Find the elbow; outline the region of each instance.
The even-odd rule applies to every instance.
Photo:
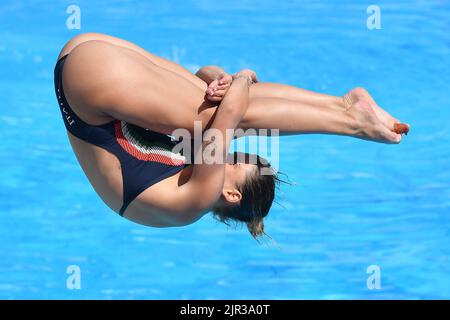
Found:
[[[239,101],[225,101],[220,105],[219,110],[221,109],[222,111],[228,115],[233,116],[237,116],[241,114],[242,112],[242,108],[243,102]]]

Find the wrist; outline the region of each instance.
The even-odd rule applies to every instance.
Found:
[[[249,88],[252,83],[253,85],[253,81],[249,76],[243,75],[236,75],[238,76],[233,76],[233,80],[235,81],[239,79],[244,79],[247,83],[247,85]]]

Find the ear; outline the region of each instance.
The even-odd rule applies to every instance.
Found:
[[[242,195],[237,189],[233,188],[226,189],[224,188],[222,192],[222,194],[226,201],[235,204],[233,203],[237,203],[242,199]]]

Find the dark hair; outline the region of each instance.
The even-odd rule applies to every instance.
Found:
[[[237,186],[243,197],[238,204],[221,203],[216,205],[212,211],[215,218],[228,225],[230,221],[239,222],[245,222],[250,233],[256,239],[264,234],[264,227],[263,218],[267,216],[275,195],[275,188],[279,181],[278,177],[275,172],[271,167],[267,160],[257,155],[245,154],[247,158],[256,157],[256,162],[249,162],[256,164],[257,169],[249,175],[242,184]],[[269,171],[269,173],[261,174],[261,170]]]

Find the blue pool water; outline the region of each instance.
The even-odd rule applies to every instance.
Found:
[[[68,30],[66,8],[75,2],[3,0],[0,5],[0,135],[2,142],[0,149],[0,298],[53,299],[331,299],[413,299],[450,298],[450,148],[448,120],[450,116],[450,3],[442,0],[388,1],[246,1],[75,1],[81,9],[81,30]],[[255,69],[262,81],[282,82],[325,93],[341,95],[356,85],[368,88],[380,105],[396,117],[412,126],[411,132],[400,145],[385,145],[344,137],[321,135],[307,135],[281,138],[280,168],[296,185],[283,185],[266,223],[266,231],[276,242],[258,246],[245,229],[230,229],[207,216],[189,227],[161,229],[143,227],[120,218],[101,202],[83,174],[69,145],[53,92],[53,66],[60,49],[68,39],[79,33],[91,31],[108,33],[134,42],[153,52],[182,64],[193,71],[201,65],[218,64],[231,71],[246,67]],[[77,264],[81,270],[81,291],[66,288],[66,267]],[[372,4],[380,5],[382,30],[368,30],[366,8]],[[378,265],[381,271],[381,290],[369,290],[366,285],[369,265]]]

